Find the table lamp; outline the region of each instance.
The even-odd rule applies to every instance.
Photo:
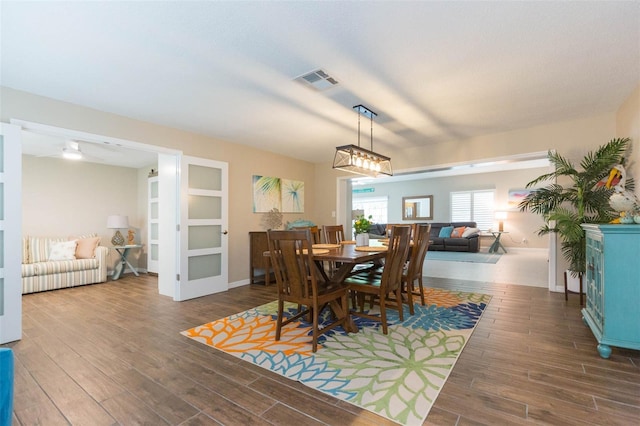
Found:
[[[116,229],[115,233],[111,241],[114,246],[123,246],[125,242],[123,235],[118,231],[121,229],[126,229],[129,227],[128,220],[128,216],[118,215],[109,215],[107,221],[107,228],[112,229]]]
[[[504,230],[504,221],[507,217],[507,212],[505,211],[496,211],[495,214],[495,218],[498,219],[499,223],[499,227],[498,230],[499,232],[503,232]]]

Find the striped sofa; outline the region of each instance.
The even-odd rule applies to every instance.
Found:
[[[24,294],[103,282],[107,281],[107,262],[108,248],[101,246],[95,247],[93,258],[80,258],[72,260],[49,260],[51,250],[53,243],[69,241],[69,238],[34,237],[27,236],[23,238],[22,263],[22,293]]]

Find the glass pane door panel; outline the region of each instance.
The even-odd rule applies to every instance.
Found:
[[[151,244],[150,247],[150,252],[151,258],[153,261],[157,261],[159,259],[158,254],[158,249],[159,251],[158,244]]]
[[[150,206],[150,218],[155,220],[159,218],[158,202],[152,202]]]
[[[149,193],[150,198],[158,198],[158,182],[156,181],[150,183],[150,195]]]
[[[211,254],[213,255],[194,256],[188,258],[188,280],[191,281],[220,275],[221,271],[221,254]]]
[[[189,167],[189,183],[188,181],[189,188],[195,189],[212,190],[221,190],[222,185],[221,170],[216,168],[206,167],[190,164]]]
[[[151,233],[150,238],[153,240],[158,240],[159,238],[159,224],[157,223],[152,223],[150,227],[151,229]]]
[[[219,197],[189,195],[188,215],[188,219],[221,219],[221,198]]]
[[[205,226],[189,226],[189,245],[188,249],[191,250],[213,248],[219,248],[221,245],[221,225],[207,225]]]

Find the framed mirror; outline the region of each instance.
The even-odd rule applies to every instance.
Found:
[[[402,202],[402,220],[433,220],[433,195],[425,195],[423,196],[415,196],[403,197]]]

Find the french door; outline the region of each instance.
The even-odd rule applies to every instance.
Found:
[[[200,158],[186,156],[182,156],[180,163],[180,210],[179,219],[180,251],[179,274],[174,299],[180,301],[228,290],[228,163]]]
[[[21,264],[22,250],[17,248],[22,247],[21,236],[22,229],[21,220],[21,196],[22,166],[20,127],[0,122],[0,287],[0,344],[15,341],[21,339],[21,293]]]

